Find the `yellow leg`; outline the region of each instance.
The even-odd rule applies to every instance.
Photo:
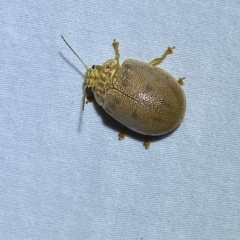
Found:
[[[118,133],[119,140],[123,140],[125,137],[127,128],[125,126],[119,134]]]
[[[149,136],[145,136],[145,141],[144,139],[143,145],[147,150],[150,146]]]
[[[119,50],[118,46],[119,48],[119,42],[117,42],[114,38],[112,45],[114,49],[115,53],[115,58],[118,62],[119,61],[120,55]]]
[[[112,78],[113,79],[116,74],[119,70],[120,68],[120,64],[119,60],[120,56],[119,50],[118,46],[119,48],[119,42],[117,42],[114,38],[112,45],[114,49],[115,53],[115,59],[116,63],[113,65],[115,65],[114,68],[115,69],[113,73]]]
[[[173,53],[173,49],[175,49],[175,47],[168,47],[168,48],[165,52],[160,58],[156,58],[149,62],[149,65],[154,66],[158,65],[159,64],[169,55]]]
[[[178,83],[181,85],[183,85],[185,81],[185,77],[180,78],[178,79]]]

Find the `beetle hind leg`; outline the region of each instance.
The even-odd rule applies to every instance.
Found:
[[[150,147],[150,143],[149,136],[145,136],[145,141],[144,139],[143,146],[146,148],[144,149],[148,149]]]
[[[118,135],[119,139],[119,140],[123,140],[125,138],[126,134],[127,127],[123,126],[125,127],[120,131]],[[144,142],[143,143],[143,147],[144,145],[145,149],[148,149],[150,147],[150,143],[149,136],[145,136]]]
[[[174,45],[173,47],[168,47],[168,48],[160,58],[156,58],[149,62],[148,64],[152,66],[155,66],[163,62],[167,56],[173,53],[173,49],[175,49]]]
[[[119,140],[123,140],[125,138],[127,127],[125,127],[119,132],[118,136],[119,138]]]

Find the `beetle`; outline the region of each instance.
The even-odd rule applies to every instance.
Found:
[[[82,63],[86,69],[84,84],[84,103],[85,101],[85,94],[87,88],[91,89],[95,99],[100,106],[112,117],[125,126],[123,130],[119,133],[119,139],[123,139],[127,128],[146,136],[146,138],[143,144],[146,149],[151,145],[147,136],[156,136],[168,133],[175,129],[182,121],[184,117],[186,108],[186,100],[184,92],[181,87],[184,82],[184,77],[177,80],[167,72],[155,66],[159,64],[169,55],[172,54],[175,47],[169,47],[162,56],[147,63],[132,59],[126,59],[121,66],[119,60],[120,56],[119,49],[119,43],[115,39],[112,44],[115,54],[115,58],[107,60],[103,65],[94,65],[89,69],[79,56],[68,43],[62,35],[61,37],[70,49]]]

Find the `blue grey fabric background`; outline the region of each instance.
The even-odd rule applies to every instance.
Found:
[[[240,2],[220,0],[189,1],[185,0],[157,1],[103,1],[99,0],[81,1],[68,0],[64,1],[10,1],[2,0],[0,8],[0,32],[1,36],[0,53],[0,135],[0,239],[81,239],[85,240],[108,239],[155,240],[166,239],[235,240],[240,239],[240,93]],[[117,135],[122,126],[107,115],[96,103],[86,105],[85,110],[81,112],[84,67],[61,40],[62,33],[88,66],[102,63],[115,55],[110,44],[115,37],[120,43],[121,62],[127,58],[134,58],[147,62],[161,55],[168,46],[176,46],[175,53],[167,58],[161,66],[175,77],[186,77],[184,88],[187,100],[187,109],[185,119],[179,128],[168,136],[154,139],[149,150],[142,147],[143,136],[129,132],[124,141],[118,141]]]

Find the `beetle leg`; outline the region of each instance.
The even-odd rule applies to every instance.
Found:
[[[181,77],[183,78],[179,78],[177,82],[181,85],[185,84],[184,83],[185,77]]]
[[[88,104],[88,103],[93,101],[94,99],[94,95],[92,96],[87,96],[87,98],[84,94],[83,98],[82,103],[83,101],[82,110],[84,110],[85,103]]]
[[[149,136],[145,136],[145,141],[144,139],[143,145],[147,150],[150,146]]]
[[[114,38],[112,45],[114,49],[115,53],[116,67],[116,72],[115,70],[116,74],[119,70],[120,68],[120,64],[119,60],[120,58],[119,47],[118,49],[119,45],[119,41],[118,43]]]
[[[173,47],[168,47],[168,48],[165,52],[160,58],[156,58],[149,62],[148,64],[152,66],[155,66],[159,64],[169,55],[173,53],[173,49],[175,49],[174,45]]]
[[[119,48],[118,49],[119,43],[120,42],[117,42],[114,38],[112,45],[114,49],[115,53],[115,59],[118,61],[120,57]]]
[[[124,127],[120,133],[118,134],[119,140],[123,140],[126,134],[125,135],[127,128],[128,127]]]
[[[86,103],[92,102],[94,100],[94,96],[89,96],[85,98],[87,99]]]

